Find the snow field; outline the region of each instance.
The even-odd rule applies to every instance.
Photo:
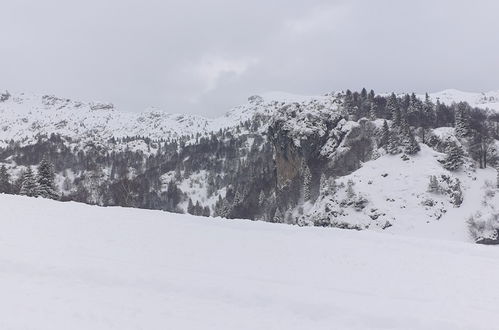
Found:
[[[290,226],[251,221],[212,219],[154,211],[120,208],[103,208],[74,203],[65,203],[0,194],[0,329],[335,329],[494,329],[499,308],[499,248],[460,242],[427,239],[384,233]]]

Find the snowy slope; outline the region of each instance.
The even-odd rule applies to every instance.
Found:
[[[429,94],[429,95],[434,101],[439,100],[443,103],[448,104],[456,103],[463,101],[469,103],[472,107],[487,108],[495,111],[499,111],[499,91],[494,91],[483,93],[477,93],[465,92],[453,89],[448,89],[443,91]]]
[[[333,218],[333,226],[360,229],[367,229],[427,238],[444,239],[460,241],[471,241],[467,223],[468,219],[479,212],[485,215],[498,213],[496,206],[499,202],[499,191],[496,187],[497,172],[494,168],[480,169],[473,166],[468,160],[461,169],[451,172],[443,168],[439,161],[444,155],[421,143],[421,150],[418,154],[405,158],[398,155],[385,154],[373,160],[364,163],[362,167],[350,174],[336,179],[334,184],[338,187],[334,195],[324,194],[312,204],[306,202],[301,220],[304,224],[310,224],[325,217]],[[455,206],[447,189],[459,179],[464,203]],[[365,199],[365,206],[361,209],[357,209],[345,201],[349,200],[346,193],[349,180],[353,183],[353,190],[356,196],[350,199],[356,200],[361,197]],[[431,175],[436,176],[442,192],[429,192],[428,188]],[[449,137],[454,137],[452,128],[436,129],[434,134]]]
[[[259,222],[219,220],[133,209],[102,208],[78,204],[0,195],[0,313],[0,329],[121,329],[441,329],[496,329],[499,300],[499,263],[499,250],[495,247],[448,241],[438,241],[371,232],[361,232],[319,228],[304,228]]]
[[[351,178],[355,183],[355,189],[363,194],[370,201],[364,213],[356,211],[352,218],[358,217],[360,222],[364,219],[373,220],[367,217],[372,207],[377,209],[377,213],[383,213],[393,226],[385,230],[390,232],[439,239],[448,239],[464,241],[470,240],[466,224],[467,219],[477,212],[486,208],[482,201],[486,199],[487,186],[495,188],[496,170],[492,168],[484,169],[477,169],[464,166],[460,171],[450,172],[444,169],[438,161],[444,156],[425,145],[421,145],[422,150],[416,155],[405,161],[399,156],[386,155],[368,163],[350,175],[340,179],[345,183]],[[451,203],[448,195],[428,192],[428,188],[430,175],[435,175],[440,181],[442,175],[447,176],[453,180],[460,179],[464,199],[463,204],[457,207]],[[427,200],[432,200],[434,205],[424,205]]]

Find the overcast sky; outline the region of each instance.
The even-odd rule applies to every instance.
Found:
[[[0,25],[0,89],[46,93],[83,100],[110,101],[124,111],[140,111],[153,106],[169,112],[182,112],[217,116],[234,106],[245,102],[248,96],[269,91],[283,91],[299,94],[322,94],[333,90],[371,88],[378,92],[431,91],[453,88],[471,91],[499,90],[499,1],[421,0],[416,1],[360,0],[356,1],[286,0],[79,0],[15,0],[2,3]]]

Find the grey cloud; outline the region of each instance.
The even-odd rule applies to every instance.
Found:
[[[169,112],[185,112],[215,116],[244,101],[251,94],[277,90],[301,94],[319,94],[333,90],[366,87],[381,91],[434,91],[450,87],[474,91],[498,89],[499,63],[496,58],[499,47],[499,22],[495,17],[499,7],[497,1],[428,1],[355,0],[351,1],[239,1],[217,0],[195,1],[146,1],[118,0],[96,1],[17,0],[2,4],[3,18],[0,22],[2,41],[0,45],[0,88],[56,94],[80,99],[112,101],[125,111],[140,111],[153,105]]]

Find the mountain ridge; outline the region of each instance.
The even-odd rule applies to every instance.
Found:
[[[323,106],[333,108],[342,92],[333,92],[320,96],[306,96],[280,92],[271,92],[249,97],[247,103],[234,107],[221,116],[214,118],[207,118],[199,115],[183,114],[173,114],[154,109],[135,113],[118,111],[112,103],[98,102],[83,102],[54,96],[23,93],[11,94],[5,91],[0,97],[0,114],[3,120],[0,130],[0,140],[8,141],[13,140],[28,143],[34,142],[37,135],[48,135],[56,133],[76,139],[84,140],[118,138],[129,136],[139,136],[155,139],[177,138],[188,135],[203,134],[238,125],[257,116],[268,116],[274,114],[279,107],[287,103],[319,103]],[[493,91],[485,93],[474,93],[464,92],[453,89],[448,89],[444,91],[428,94],[433,101],[439,100],[443,103],[449,104],[466,100],[472,107],[488,108],[494,111],[499,111],[499,91]],[[420,99],[425,95],[418,95]]]

